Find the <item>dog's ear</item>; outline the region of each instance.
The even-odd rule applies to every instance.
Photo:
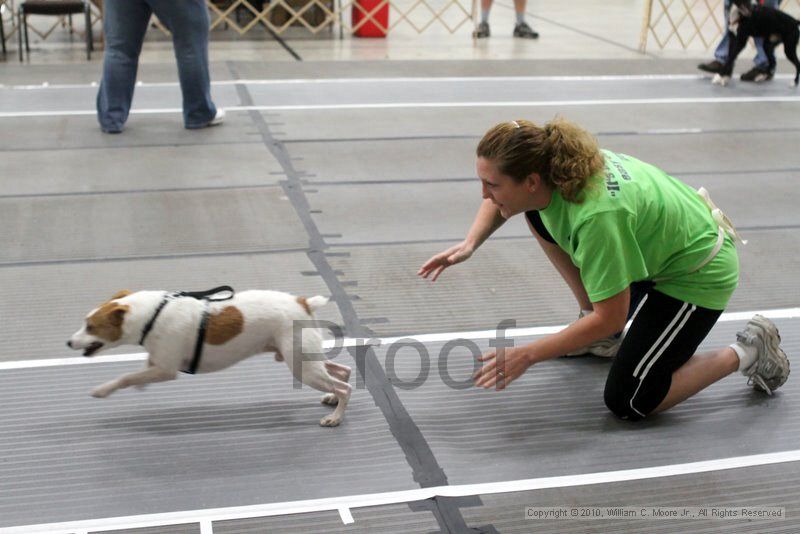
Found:
[[[132,294],[132,292],[128,290],[120,290],[112,296],[109,300],[113,300],[117,299],[122,298],[131,294]]]
[[[108,315],[109,321],[112,325],[117,327],[121,326],[124,319],[124,316],[128,309],[128,306],[120,305],[114,305],[114,307],[109,310]]]

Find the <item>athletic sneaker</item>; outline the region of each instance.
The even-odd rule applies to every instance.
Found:
[[[526,22],[522,22],[515,25],[513,32],[514,37],[530,39],[537,39],[539,36],[538,32],[534,31]]]
[[[486,38],[490,37],[490,28],[488,22],[480,22],[476,29],[473,33],[473,37],[478,39],[482,38]]]
[[[724,67],[723,63],[717,60],[714,60],[707,63],[703,63],[699,64],[697,68],[705,72],[716,74],[721,73]]]
[[[749,346],[755,347],[757,354],[755,362],[746,369],[741,370],[742,374],[748,377],[748,385],[752,385],[756,390],[764,392],[770,395],[787,381],[790,371],[789,362],[787,356],[779,346],[781,339],[777,328],[772,321],[760,315],[755,315],[748,323],[745,330],[737,333],[737,343],[745,347]]]
[[[756,66],[751,69],[745,73],[740,76],[740,81],[746,81],[758,83],[766,81],[772,80],[774,76],[774,72],[767,67],[760,67]]]
[[[622,340],[622,335],[613,335],[606,338],[593,342],[586,346],[570,352],[564,355],[566,357],[571,357],[589,354],[602,357],[613,358],[617,353]],[[582,310],[579,315],[579,319],[587,314]]]
[[[224,120],[225,114],[225,110],[221,108],[217,108],[214,118],[210,121],[209,120],[208,126],[213,126],[221,124]]]

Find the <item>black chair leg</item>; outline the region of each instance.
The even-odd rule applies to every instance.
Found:
[[[87,60],[91,60],[92,40],[92,32],[90,11],[87,3],[85,14],[86,26],[85,30],[86,40],[87,56]]]
[[[2,41],[2,52],[4,57],[5,57],[7,52],[6,47],[5,39],[4,24],[2,16],[2,12],[0,12],[0,41]]]
[[[29,37],[27,21],[25,15],[24,24],[24,28],[25,50],[29,58],[30,49],[29,44]]]
[[[91,6],[87,4],[87,10],[86,15],[87,23],[86,21],[87,29],[88,33],[89,31],[90,37],[90,51],[94,52],[95,51],[93,39],[93,29],[91,17],[92,13],[91,10]]]
[[[23,26],[26,24],[24,11],[22,6],[20,6],[18,12],[18,21],[19,25],[17,29],[18,31],[18,41],[19,59],[21,63],[23,60]]]

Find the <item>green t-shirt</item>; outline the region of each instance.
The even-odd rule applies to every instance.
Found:
[[[628,156],[604,150],[605,169],[590,180],[590,185],[583,191],[583,203],[566,202],[557,191],[553,192],[551,204],[540,212],[543,223],[560,247],[567,252],[580,271],[582,281],[591,301],[597,302],[618,294],[635,281],[656,280],[656,289],[668,296],[706,308],[717,310],[724,309],[738,283],[739,264],[735,247],[730,237],[726,235],[723,246],[713,260],[696,272],[692,272],[712,251],[718,239],[718,228],[708,208],[696,191],[657,168]]]

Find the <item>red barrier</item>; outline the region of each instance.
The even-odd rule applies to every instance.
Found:
[[[352,10],[352,26],[357,28],[353,34],[358,37],[377,38],[386,37],[389,21],[389,4],[388,0],[355,0]],[[360,26],[356,26],[365,19],[369,19]]]

